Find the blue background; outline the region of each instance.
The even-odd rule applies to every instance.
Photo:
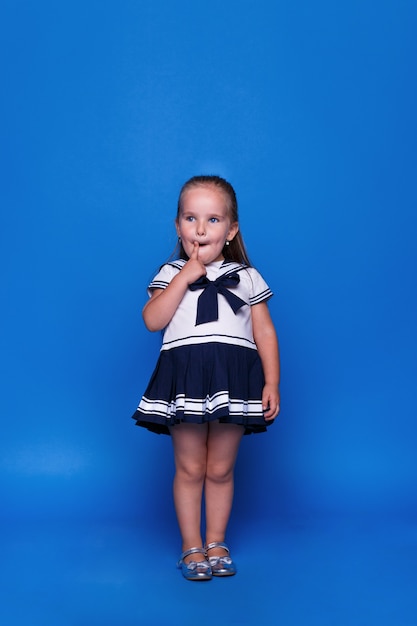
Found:
[[[236,471],[236,497],[230,532],[243,563],[254,552],[286,562],[289,586],[280,603],[282,624],[388,623],[417,625],[417,606],[402,583],[382,603],[359,599],[357,606],[367,606],[366,619],[354,614],[344,581],[332,592],[333,605],[310,607],[317,590],[301,586],[297,576],[328,555],[322,586],[334,585],[332,553],[343,544],[350,574],[366,588],[376,569],[392,592],[392,580],[380,572],[407,570],[407,556],[416,552],[417,436],[415,398],[417,376],[416,287],[417,246],[416,121],[417,4],[411,1],[211,1],[209,6],[186,0],[31,2],[4,0],[1,11],[2,68],[1,317],[2,434],[0,444],[1,512],[10,607],[3,607],[8,624],[166,624],[164,607],[151,602],[156,585],[185,587],[173,567],[180,545],[171,496],[173,465],[170,440],[136,428],[130,418],[155,364],[161,337],[147,333],[140,316],[147,283],[175,246],[174,219],[179,188],[188,177],[201,173],[217,173],[232,181],[239,199],[241,228],[250,256],[276,294],[269,305],[280,337],[282,368],[282,414],[268,434],[244,439]],[[392,538],[389,523],[409,537],[381,568],[372,558],[369,573],[355,559],[379,532]],[[244,606],[236,623],[269,623],[255,602]],[[71,607],[53,572],[67,571],[62,581],[79,589]],[[120,601],[121,588],[133,592],[139,576],[143,602]],[[296,587],[310,608],[300,616],[300,601],[288,591]],[[31,598],[31,618],[27,617],[19,593]],[[310,560],[299,546],[308,541],[314,555]],[[109,580],[97,563],[108,558]],[[104,598],[108,602],[98,609],[92,598]],[[247,584],[256,584],[248,564]],[[142,561],[154,562],[151,576]],[[42,591],[33,585],[33,569]]]

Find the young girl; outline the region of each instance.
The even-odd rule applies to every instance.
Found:
[[[228,576],[236,573],[236,567],[224,542],[233,499],[233,471],[242,435],[263,432],[279,413],[279,358],[277,337],[266,303],[272,293],[260,274],[251,266],[239,230],[237,201],[232,185],[218,176],[196,176],[187,181],[181,189],[175,223],[179,242],[179,259],[164,264],[149,286],[150,298],[143,308],[143,318],[149,331],[164,330],[162,349],[154,373],[134,415],[137,424],[157,433],[170,434],[173,442],[176,471],[174,482],[174,500],[182,541],[182,552],[178,565],[188,580],[207,580],[214,576]],[[201,509],[203,489],[205,499],[206,529],[205,544],[201,534]]]

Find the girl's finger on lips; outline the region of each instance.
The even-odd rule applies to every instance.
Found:
[[[193,250],[191,256],[191,258],[196,259],[198,258],[199,249],[199,245],[198,242],[194,242],[194,245]]]

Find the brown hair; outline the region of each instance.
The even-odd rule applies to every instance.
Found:
[[[214,175],[199,175],[191,178],[185,182],[180,191],[177,210],[177,220],[179,219],[182,209],[182,203],[184,195],[189,189],[197,187],[212,187],[221,192],[226,200],[227,213],[231,223],[238,222],[238,205],[235,192],[231,184],[221,177]],[[240,229],[228,246],[224,246],[223,250],[223,254],[226,260],[234,261],[249,266],[251,265],[243,240]],[[188,258],[181,242],[178,242],[177,248],[179,258],[187,260]]]

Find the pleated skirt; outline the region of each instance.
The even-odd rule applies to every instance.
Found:
[[[170,434],[170,428],[183,422],[201,424],[215,420],[224,423],[244,425],[246,434],[264,432],[273,422],[265,420],[261,402],[264,379],[261,361],[257,351],[250,348],[224,343],[207,343],[205,344],[183,346],[161,351],[158,361],[147,388],[133,416],[137,425],[159,434]]]

